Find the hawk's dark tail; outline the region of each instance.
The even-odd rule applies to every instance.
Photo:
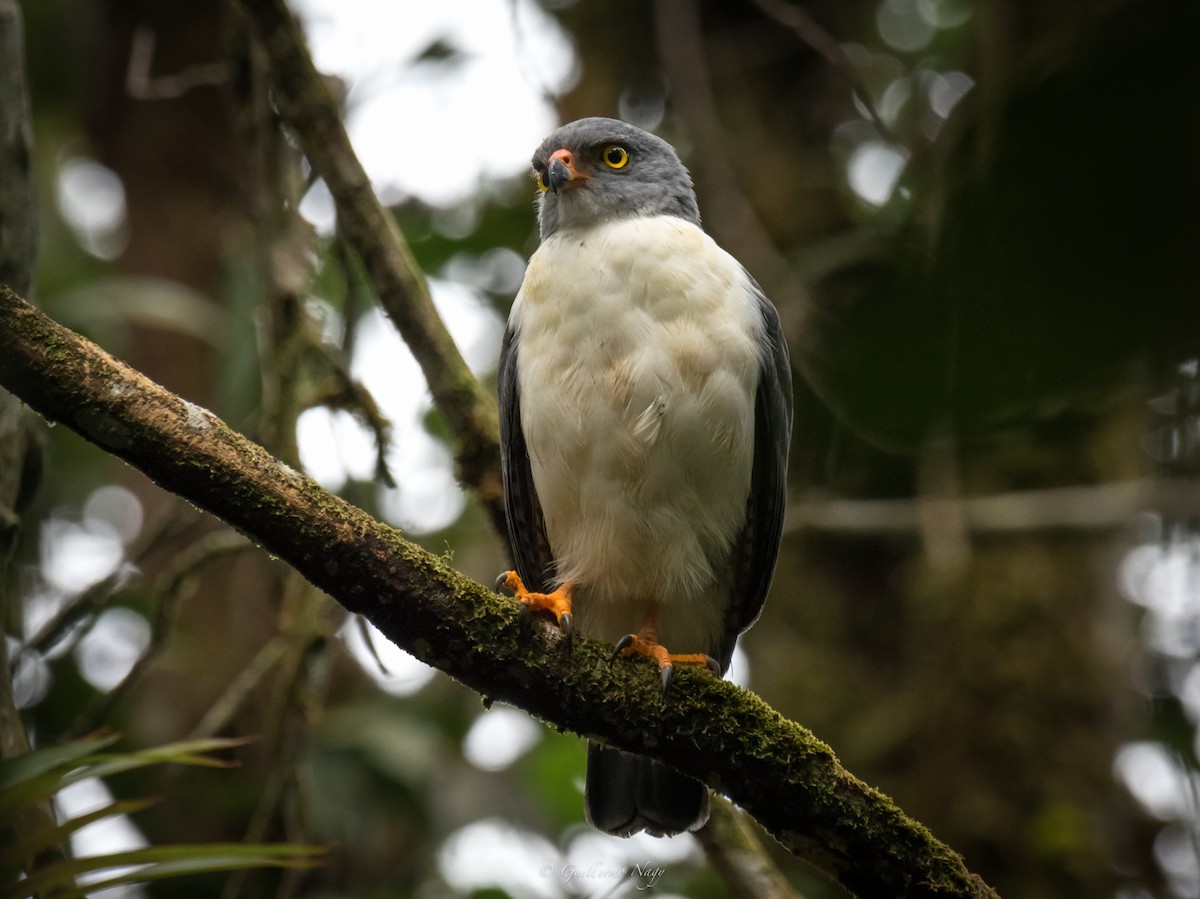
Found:
[[[708,789],[704,784],[649,758],[589,743],[585,795],[585,814],[589,823],[598,830],[617,836],[628,837],[643,829],[655,836],[669,836],[698,829],[707,821],[709,809]]]

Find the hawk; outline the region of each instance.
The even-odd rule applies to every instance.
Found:
[[[526,606],[552,613],[569,639],[575,630],[616,643],[615,655],[647,655],[658,664],[666,691],[675,664],[701,664],[721,674],[728,668],[736,640],[757,619],[769,586],[780,541],[792,416],[790,365],[776,310],[744,268],[703,231],[690,175],[669,143],[632,125],[606,118],[587,118],[563,126],[544,140],[531,160],[538,187],[540,245],[531,258],[508,320],[499,368],[502,462],[507,518],[516,569],[499,579]],[[592,742],[588,754],[584,813],[595,829],[615,835],[671,835],[701,827],[709,815],[706,786],[656,761]]]

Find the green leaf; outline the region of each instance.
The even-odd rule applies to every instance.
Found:
[[[71,819],[58,826],[27,835],[0,851],[0,872],[17,867],[25,859],[33,858],[52,846],[64,844],[72,834],[89,825],[105,818],[136,813],[155,804],[159,800],[153,799],[118,800],[117,801]]]
[[[320,846],[293,844],[218,844],[182,844],[149,847],[97,856],[73,859],[46,866],[0,893],[0,899],[24,899],[53,889],[55,897],[82,896],[106,887],[198,873],[268,867],[309,868],[317,866],[326,849]],[[130,866],[143,866],[134,871],[122,871],[102,881],[92,881],[84,888],[76,886],[76,879],[81,875]]]
[[[235,767],[239,763],[215,758],[203,754],[243,745],[253,741],[247,738],[237,739],[214,739],[186,741],[125,753],[97,755],[87,759],[88,767],[75,769],[63,778],[63,786],[91,777],[103,777],[160,764],[177,764],[206,767],[224,768]]]
[[[65,844],[73,833],[101,819],[138,812],[157,800],[119,800],[55,826],[49,826],[34,833],[19,833],[17,842],[0,848],[0,871],[14,875],[14,881],[0,889],[0,899],[20,899],[52,893],[58,899],[77,896],[84,897],[105,887],[196,873],[267,867],[312,867],[319,864],[324,847],[294,844],[190,844],[148,847],[97,856],[58,860],[29,869],[30,862],[52,846]],[[63,787],[87,778],[95,778],[165,763],[224,768],[237,763],[212,757],[210,753],[252,742],[246,739],[212,739],[185,741],[126,753],[100,753],[118,740],[118,735],[106,735],[35,751],[0,764],[0,812],[8,814],[37,802],[47,802]],[[77,877],[106,872],[110,875],[79,887]]]
[[[212,739],[183,741],[154,748],[119,754],[98,754],[97,750],[106,748],[119,740],[119,734],[74,741],[66,745],[40,749],[0,764],[0,819],[34,803],[47,801],[63,787],[91,777],[102,777],[159,764],[167,763],[211,767],[231,767],[237,763],[216,759],[202,754],[239,746],[252,741],[248,739]]]
[[[84,757],[112,745],[119,739],[119,735],[110,735],[101,737],[85,738],[68,744],[36,750],[14,758],[0,761],[0,799],[8,791],[56,768],[71,763],[77,763]]]
[[[106,735],[101,737],[87,738],[64,745],[34,751],[0,763],[0,819],[6,819],[13,812],[35,802],[48,801],[63,785],[62,777],[65,773],[83,764],[89,755],[114,743],[119,739],[119,735]]]

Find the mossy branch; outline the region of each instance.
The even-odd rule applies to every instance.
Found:
[[[379,301],[421,367],[436,406],[448,422],[455,441],[455,456],[458,478],[480,498],[499,534],[505,534],[502,487],[499,476],[498,415],[494,398],[484,390],[466,364],[434,306],[426,279],[391,214],[383,207],[351,145],[336,102],[312,62],[299,27],[282,0],[244,0],[236,5],[244,10],[268,58],[276,105],[313,169],[325,183],[335,203],[340,234],[362,261],[364,272]]]
[[[881,794],[843,769],[829,747],[748,692],[703,671],[680,670],[666,702],[650,663],[610,663],[610,646],[580,638],[568,653],[556,629],[522,614],[516,602],[493,593],[275,458],[204,409],[179,398],[35,309],[6,287],[0,286],[0,383],[49,420],[61,422],[106,451],[125,460],[162,486],[229,523],[291,566],[349,610],[364,615],[394,643],[487,697],[522,708],[556,727],[655,757],[707,782],[749,812],[782,843],[861,897],[994,897],[994,892],[966,869],[961,858]]]

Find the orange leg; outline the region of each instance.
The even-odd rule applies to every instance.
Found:
[[[658,641],[656,612],[651,611],[646,617],[638,634],[627,634],[618,641],[614,650],[613,657],[620,655],[624,656],[641,655],[652,659],[658,665],[665,693],[671,681],[674,664],[683,664],[705,666],[718,676],[722,673],[716,660],[704,653],[678,654],[671,653]]]
[[[496,584],[497,590],[506,589],[512,592],[521,604],[528,609],[552,613],[562,628],[569,648],[573,637],[572,598],[574,589],[574,584],[566,583],[550,593],[540,593],[528,591],[516,571],[508,571],[501,574]]]

